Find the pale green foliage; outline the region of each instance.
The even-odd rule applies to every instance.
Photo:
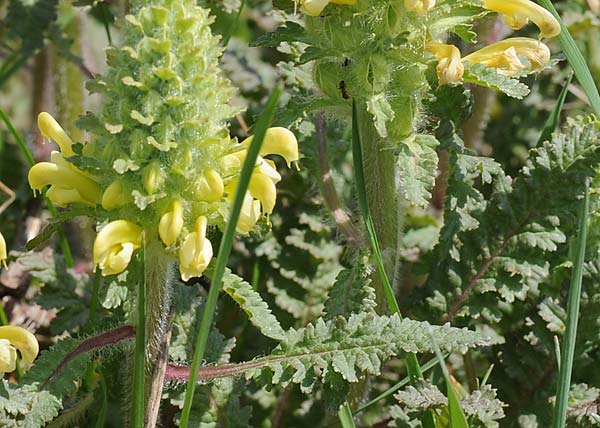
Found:
[[[4,428],[34,428],[43,427],[57,415],[62,406],[61,401],[49,392],[43,390],[39,392],[37,384],[17,386],[2,380],[0,387],[0,425]]]
[[[340,317],[327,321],[320,319],[304,328],[287,330],[285,337],[269,356],[253,361],[258,368],[249,367],[246,373],[246,378],[257,378],[268,383],[284,385],[297,382],[305,392],[311,391],[318,376],[325,383],[334,387],[345,382],[357,382],[363,374],[378,375],[383,361],[406,352],[431,352],[433,348],[428,330],[432,328],[432,335],[444,351],[464,351],[469,348],[490,345],[492,341],[478,333],[464,329],[458,329],[448,326],[431,326],[427,323],[400,318],[396,315],[390,316],[379,316],[373,313],[362,312],[350,315],[347,319]]]
[[[266,336],[278,340],[284,338],[284,332],[276,317],[271,312],[266,302],[261,298],[260,294],[255,291],[250,284],[238,276],[234,274],[227,268],[223,277],[222,290],[230,296],[240,307],[246,314],[251,322],[255,326]]]
[[[600,389],[589,386],[585,384],[572,385],[569,397],[568,418],[568,427],[587,428],[596,427],[600,426]]]
[[[436,254],[436,267],[429,283],[438,289],[430,302],[441,310],[449,312],[450,316],[463,315],[482,316],[490,320],[497,320],[502,316],[498,302],[514,303],[515,299],[524,300],[530,292],[536,296],[539,285],[548,279],[551,266],[552,254],[563,248],[567,237],[572,233],[575,215],[579,205],[578,189],[582,189],[583,177],[596,175],[592,168],[600,159],[600,140],[598,136],[598,124],[590,118],[580,118],[569,121],[564,130],[554,135],[553,140],[531,151],[529,159],[515,180],[505,176],[498,165],[489,160],[475,157],[459,152],[453,155],[444,226],[441,232]],[[487,201],[472,185],[475,177],[481,177],[484,183],[493,183],[493,193]]]
[[[528,95],[530,91],[528,87],[517,79],[505,76],[499,73],[493,68],[489,68],[481,64],[476,64],[465,67],[464,81],[468,83],[473,83],[482,86],[498,90],[513,98],[521,99]]]
[[[438,157],[436,149],[439,143],[434,137],[426,135],[417,135],[412,138],[406,140],[400,144],[397,158],[398,174],[402,195],[411,205],[426,208],[431,198],[431,192],[434,186],[437,173],[438,161]]]

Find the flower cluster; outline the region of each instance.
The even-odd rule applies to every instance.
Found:
[[[438,62],[437,69],[438,80],[440,85],[460,83],[464,72],[464,64],[481,64],[494,69],[500,74],[509,77],[515,76],[522,72],[529,66],[531,71],[539,71],[550,61],[550,52],[547,46],[539,40],[522,37],[514,37],[494,43],[462,58],[460,52],[456,46],[439,43],[429,43],[426,48],[433,54]],[[557,36],[561,31],[559,22],[545,9],[529,0],[483,0],[482,8],[501,14],[504,21],[513,29],[520,29],[531,20],[539,27],[541,38],[549,38]],[[527,59],[529,64],[523,62],[523,57]]]
[[[17,350],[20,352],[22,360],[29,364],[34,361],[39,352],[39,346],[37,340],[34,335],[27,330],[17,326],[0,326],[0,374],[14,371],[16,369],[17,357]]]
[[[228,135],[227,122],[239,110],[228,103],[234,91],[218,71],[218,59],[221,53],[217,39],[211,35],[209,14],[192,0],[177,2],[161,0],[140,7],[127,16],[122,47],[108,49],[109,72],[87,85],[91,90],[104,94],[105,105],[100,115],[87,114],[78,124],[94,136],[84,145],[74,144],[57,122],[47,113],[40,113],[38,124],[43,136],[56,142],[61,150],[52,153],[50,162],[41,162],[31,168],[29,178],[31,188],[40,191],[48,185],[47,197],[62,208],[77,205],[90,208],[90,214],[102,223],[93,247],[93,259],[105,275],[118,274],[126,269],[135,251],[146,241],[160,241],[165,252],[178,259],[183,280],[200,276],[214,255],[208,235],[211,227],[222,227],[227,219],[241,169],[252,136],[239,143]],[[261,217],[272,212],[276,199],[276,185],[281,179],[274,162],[263,156],[281,155],[289,165],[299,158],[297,141],[293,133],[283,128],[270,128],[267,133],[249,185],[238,224],[238,233],[246,234],[253,230]]]

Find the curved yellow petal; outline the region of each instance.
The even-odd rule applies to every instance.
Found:
[[[14,371],[16,368],[16,364],[17,356],[15,348],[13,347],[7,339],[0,339],[0,374]]]
[[[559,23],[549,11],[533,2],[529,0],[482,0],[484,8],[498,13],[503,14],[505,22],[512,28],[516,30],[520,29],[530,20],[534,22],[540,30],[540,36],[550,38],[555,37],[560,34],[561,28]]]
[[[206,238],[207,222],[206,216],[199,216],[195,224],[194,231],[188,234],[180,247],[179,253],[180,269],[182,279],[186,281],[193,277],[200,277],[212,259],[213,254],[212,243]]]
[[[39,345],[37,340],[33,334],[27,330],[21,327],[9,325],[4,326],[0,326],[0,339],[6,339],[16,348],[20,351],[23,360],[27,363],[33,363],[39,352]]]
[[[142,228],[131,222],[124,220],[116,220],[106,225],[98,234],[94,242],[93,249],[93,256],[94,262],[101,268],[103,276],[117,274],[123,272],[130,262],[133,252],[141,246],[142,232]]]
[[[330,0],[304,0],[301,4],[300,10],[305,14],[311,16],[319,16],[321,13],[330,2]]]
[[[207,168],[200,179],[197,188],[197,196],[200,201],[213,202],[220,199],[223,195],[224,191],[224,186],[223,181],[218,172],[211,168]]]
[[[282,156],[286,161],[289,168],[292,162],[299,159],[298,143],[294,134],[286,128],[280,127],[272,127],[267,130],[263,142],[259,155],[263,155],[276,154]],[[243,146],[249,147],[254,137],[251,136],[242,141]]]
[[[123,185],[120,180],[115,180],[107,187],[102,195],[101,205],[104,209],[109,210],[117,208],[127,204],[128,200],[127,196],[125,193]]]
[[[5,268],[6,266],[7,252],[7,248],[5,239],[2,234],[1,232],[0,234],[0,264],[4,264]]]
[[[263,210],[266,214],[271,214],[276,202],[276,187],[274,181],[266,175],[260,172],[254,172],[250,180],[248,190],[253,198],[257,199],[261,202]]]
[[[435,55],[436,59],[439,61],[436,69],[439,82],[440,85],[452,84],[456,84],[460,82],[464,73],[464,66],[461,60],[461,54],[458,48],[453,45],[437,43],[427,43],[427,50]]]
[[[71,156],[75,154],[72,149],[73,142],[56,120],[47,112],[41,112],[38,116],[38,127],[42,135],[46,138],[53,140],[58,144],[63,155],[67,157]]]
[[[507,39],[494,43],[472,53],[463,58],[463,62],[468,62],[472,64],[480,63],[498,69],[499,73],[509,76],[513,76],[523,70],[525,66],[517,56],[521,55],[527,58],[531,64],[532,70],[536,71],[541,69],[549,62],[551,54],[549,48],[543,43],[538,40],[524,37],[516,37]]]
[[[183,214],[183,208],[182,203],[178,200],[173,201],[169,210],[161,218],[159,222],[159,235],[164,244],[168,246],[174,243],[181,232],[184,223]]]

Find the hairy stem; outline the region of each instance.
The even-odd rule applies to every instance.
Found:
[[[365,104],[358,102],[357,107],[357,114],[360,127],[360,138],[362,146],[364,178],[368,205],[372,216],[376,234],[381,248],[386,272],[393,273],[396,268],[395,263],[396,259],[398,223],[396,177],[396,163],[393,149],[387,145],[387,141],[379,136],[374,126],[372,116],[367,112]],[[373,284],[376,292],[378,309],[385,313],[387,306],[384,288],[381,280],[377,275],[373,275]]]

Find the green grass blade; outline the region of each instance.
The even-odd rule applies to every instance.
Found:
[[[12,123],[4,111],[0,109],[0,117],[15,140],[30,167],[36,164],[32,154],[27,145],[22,137],[14,127]],[[59,234],[61,248],[65,261],[67,267],[71,268],[74,266],[74,262],[70,246],[62,229]],[[57,210],[51,201],[46,196],[45,198],[48,208],[53,217],[57,217]]]
[[[227,46],[229,42],[235,31],[239,25],[240,18],[243,10],[245,6],[245,0],[242,0],[236,16],[233,21],[229,26],[226,34],[224,35],[222,44],[225,48]]]
[[[264,112],[259,118],[256,124],[254,137],[247,152],[246,158],[243,164],[226,228],[221,241],[211,285],[194,348],[194,352],[190,374],[187,384],[183,409],[179,428],[187,428],[196,385],[197,375],[205,352],[206,344],[212,323],[223,276],[231,250],[244,197],[261,147],[267,130],[272,122],[281,92],[281,87],[274,90],[267,103]]]
[[[579,218],[579,228],[576,245],[576,251],[573,262],[573,269],[568,298],[566,329],[561,351],[561,359],[553,421],[553,428],[564,428],[566,425],[566,421],[571,380],[572,369],[574,357],[582,287],[582,279],[588,228],[588,217],[590,200],[589,191],[590,182],[588,177],[585,183],[585,191],[580,213]]]
[[[561,27],[561,32],[558,38],[559,43],[569,62],[579,82],[587,96],[596,114],[600,117],[600,96],[594,80],[583,55],[577,46],[575,41],[563,21],[558,14],[551,0],[539,0],[540,4],[552,13],[559,22]]]
[[[143,237],[139,257],[140,262],[137,303],[137,320],[136,325],[134,379],[133,390],[132,417],[131,428],[144,428],[145,383],[145,318],[146,320],[145,312],[146,308],[145,297],[146,293],[145,274],[145,237]]]
[[[543,129],[537,144],[538,147],[545,141],[549,141],[551,138],[551,134],[555,131],[559,124],[560,120],[560,115],[562,111],[566,98],[568,94],[568,88],[572,80],[573,72],[571,72],[568,77],[560,93],[555,107],[546,121]]]
[[[101,271],[98,267],[94,273],[94,277],[92,283],[92,293],[89,314],[89,318],[86,327],[88,330],[94,325],[96,313],[97,313],[99,302],[99,291],[102,286],[103,279]]]
[[[469,428],[468,422],[460,404],[458,397],[450,378],[450,375],[446,366],[443,356],[435,339],[430,332],[430,337],[432,341],[433,348],[435,352],[436,358],[439,364],[443,374],[447,388],[448,407],[449,411],[450,428]]]
[[[347,401],[341,407],[338,413],[338,417],[340,421],[342,428],[355,428],[355,425],[353,417],[353,413]]]

